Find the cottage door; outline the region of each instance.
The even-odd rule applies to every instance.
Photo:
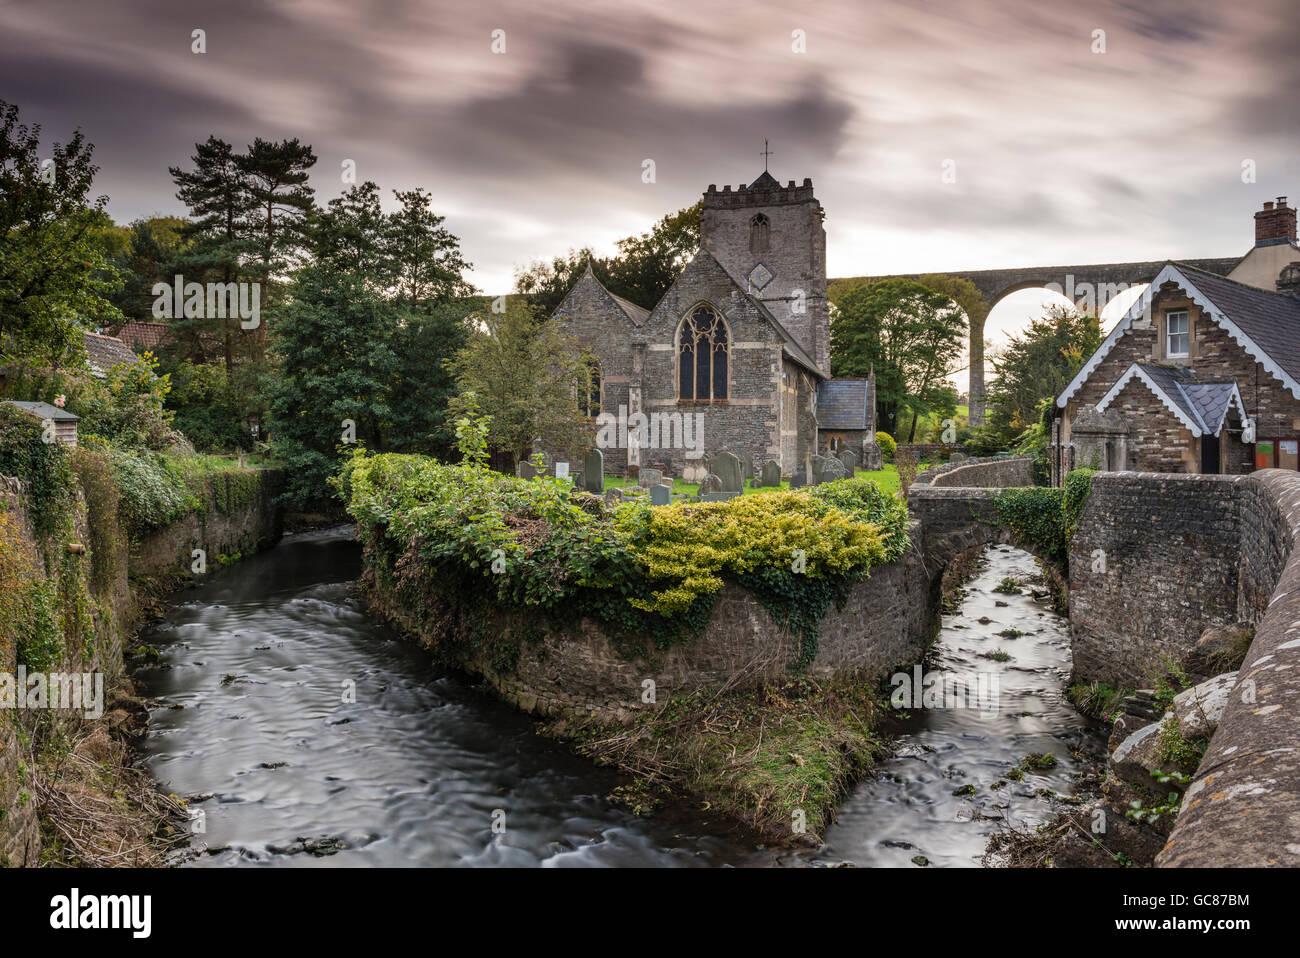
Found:
[[[1201,436],[1201,474],[1211,475],[1220,474],[1220,444],[1219,437],[1206,433]]]

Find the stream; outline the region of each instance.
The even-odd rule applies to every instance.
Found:
[[[428,654],[369,619],[353,587],[360,570],[360,548],[347,527],[286,537],[278,546],[217,573],[186,593],[168,617],[140,636],[158,654],[132,672],[137,688],[154,705],[142,750],[150,773],[169,791],[187,800],[196,817],[192,866],[691,866],[837,864],[916,866],[918,855],[931,865],[976,866],[1001,817],[1030,828],[1053,813],[1040,788],[1068,794],[1080,746],[1098,745],[1098,736],[1062,695],[1070,660],[1065,621],[1028,593],[1001,595],[991,591],[1005,576],[1029,578],[1038,571],[1030,555],[1005,548],[990,549],[957,615],[946,616],[926,670],[996,673],[1000,694],[997,716],[968,709],[917,709],[890,719],[885,731],[896,738],[897,752],[845,799],[824,847],[814,852],[755,848],[724,822],[705,818],[637,817],[606,799],[620,780],[534,732],[534,721],[473,688],[464,676],[430,666]],[[1051,753],[1059,763],[994,790],[993,784],[1028,753]],[[977,657],[998,648],[1012,655],[1003,663]],[[1008,627],[1027,633],[1009,641],[995,634]],[[970,784],[975,794],[952,794]]]

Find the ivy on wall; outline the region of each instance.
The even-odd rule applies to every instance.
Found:
[[[1079,469],[1067,474],[1062,488],[1034,487],[1011,488],[1001,491],[995,500],[999,521],[1012,531],[1019,539],[1036,547],[1043,556],[1064,564],[1068,557],[1069,542],[1076,529],[1090,492],[1094,469]]]

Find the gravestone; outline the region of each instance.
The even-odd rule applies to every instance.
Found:
[[[537,476],[537,470],[531,462],[525,461],[517,464],[517,476],[522,479],[531,480]]]
[[[666,461],[662,461],[653,464],[653,468],[659,471],[665,480],[670,480],[673,478],[671,466],[671,463]]]
[[[670,504],[671,500],[671,486],[662,484],[652,486],[650,489],[651,504],[655,506],[664,506]]]
[[[710,473],[701,482],[699,488],[699,493],[702,498],[707,493],[723,492],[721,479],[716,474]]]
[[[622,489],[616,487],[612,487],[604,491],[603,496],[603,500],[607,506],[615,507],[620,506],[623,500]]]
[[[721,491],[717,492],[702,493],[700,497],[701,501],[706,502],[716,502],[729,500],[741,495],[741,491]]]
[[[793,489],[801,488],[807,485],[806,475],[803,467],[797,467],[790,478],[790,488]]]
[[[822,467],[820,482],[824,483],[838,480],[846,477],[845,467],[839,459],[832,457],[824,457]]]
[[[626,471],[626,478],[635,480],[639,478],[641,467],[637,464],[628,464]]]
[[[858,458],[850,449],[845,449],[840,452],[838,457],[845,470],[846,477],[852,477],[855,473],[858,463]]]
[[[821,483],[827,457],[817,455],[813,455],[809,461],[809,485],[816,485]]]
[[[735,455],[724,451],[715,456],[711,464],[711,473],[717,476],[721,483],[720,491],[733,492],[740,492],[743,488],[743,475],[741,461]]]
[[[774,460],[769,460],[763,464],[761,471],[761,484],[765,487],[779,487],[781,480],[781,470],[779,464]]]
[[[647,467],[640,468],[637,484],[639,488],[653,488],[661,484],[664,477],[659,470]]]
[[[751,457],[747,456],[742,459],[743,475],[744,481],[752,481],[756,474],[753,461]]]
[[[554,474],[557,479],[569,478],[570,474],[568,462],[556,462],[554,467],[555,471]]]
[[[598,495],[604,493],[603,453],[598,449],[592,449],[586,455],[584,461],[584,487],[586,491]]]
[[[878,443],[874,442],[866,442],[863,447],[863,459],[861,464],[862,468],[871,471],[880,471],[883,467],[883,455],[882,450]]]

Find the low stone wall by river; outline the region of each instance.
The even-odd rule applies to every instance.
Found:
[[[659,704],[670,696],[702,688],[751,684],[759,679],[787,673],[800,656],[800,638],[777,626],[757,599],[744,589],[728,583],[722,591],[711,618],[698,639],[654,653],[652,662],[629,657],[599,623],[585,618],[574,631],[547,632],[539,641],[523,642],[516,667],[508,671],[495,668],[483,657],[460,660],[459,665],[482,677],[502,698],[527,712],[545,716],[596,715],[608,720],[623,720],[639,709],[655,706],[642,700],[645,680],[652,680]],[[870,577],[854,585],[841,609],[832,606],[820,623],[817,654],[805,673],[817,678],[855,671],[871,682],[884,679],[896,668],[918,662],[937,628],[939,568],[928,568],[914,545],[900,560],[873,568]],[[410,613],[379,575],[365,576],[374,609],[425,645],[446,651],[438,625]],[[492,626],[504,630],[518,624],[504,621]]]
[[[216,571],[219,556],[247,555],[274,544],[281,535],[281,513],[275,502],[282,481],[280,472],[266,469],[259,477],[256,493],[246,502],[222,512],[214,495],[207,496],[200,509],[132,544],[112,516],[113,530],[93,530],[83,492],[79,494],[72,526],[74,544],[82,546],[86,552],[66,556],[75,562],[74,575],[83,581],[92,604],[93,635],[83,639],[81,647],[64,647],[58,671],[104,673],[106,691],[123,672],[124,645],[140,624],[150,598],[173,587],[191,574],[194,548],[206,551],[209,571]],[[0,714],[0,867],[35,866],[40,857],[40,829],[30,785],[30,772],[20,768],[19,730],[35,716],[28,712]],[[6,487],[0,494],[0,510],[8,513],[24,545],[38,556],[42,550],[34,531],[25,494]],[[16,674],[17,665],[14,642],[0,642],[8,661],[0,661],[0,672]],[[70,543],[60,540],[48,543],[53,554],[46,560],[57,572]],[[73,616],[69,605],[77,600],[60,589],[60,616]],[[111,556],[94,556],[92,542],[111,543]],[[96,566],[114,570],[105,582],[95,576]]]

